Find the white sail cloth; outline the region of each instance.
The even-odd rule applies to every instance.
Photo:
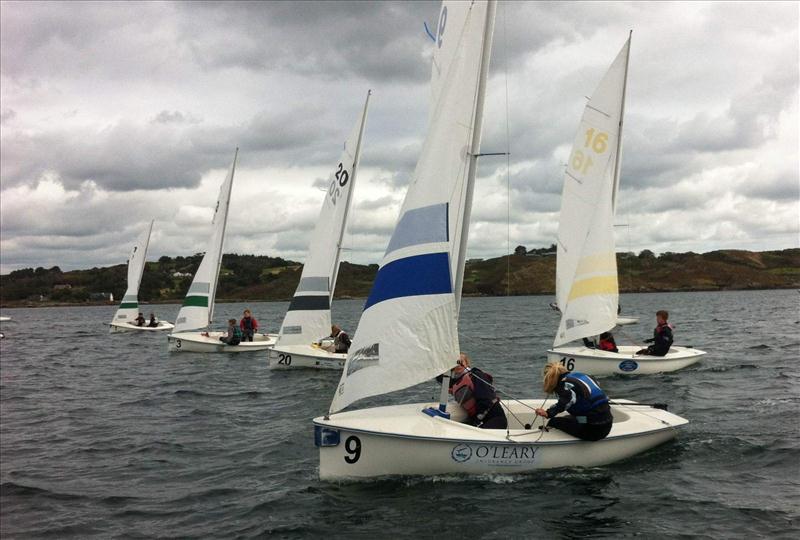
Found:
[[[619,140],[629,45],[628,40],[598,86],[586,106],[574,141],[572,153],[565,173],[558,236],[556,284],[556,297],[562,316],[553,345],[558,346],[573,340],[602,333],[614,327],[617,319],[618,283],[613,224],[613,202]]]
[[[120,305],[114,317],[112,322],[119,323],[133,323],[139,314],[138,293],[144,268],[146,263],[146,256],[153,225],[152,219],[148,227],[138,238],[132,250],[128,260],[127,277],[127,288]]]
[[[342,239],[346,225],[357,173],[360,150],[366,120],[370,94],[368,93],[363,110],[345,143],[338,164],[329,179],[328,187],[312,237],[300,281],[283,322],[276,345],[309,344],[329,334],[331,326],[330,306],[338,273]]]
[[[481,68],[489,54],[494,16],[495,3],[446,1],[441,8],[434,48],[431,82],[432,92],[428,132],[395,229],[384,256],[356,332],[340,382],[329,409],[334,413],[359,399],[404,388],[432,378],[450,369],[458,358],[457,307],[455,278],[463,261],[460,256],[461,236],[467,234],[465,218],[469,213],[468,204],[469,150],[478,148],[480,134],[474,130],[480,98],[479,87],[486,74]]]
[[[214,302],[222,256],[230,198],[238,153],[237,149],[229,172],[221,187],[214,211],[212,222],[212,232],[206,252],[194,277],[177,317],[174,332],[182,332],[207,327],[213,319]]]

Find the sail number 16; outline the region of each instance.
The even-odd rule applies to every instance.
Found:
[[[608,134],[604,132],[596,132],[594,128],[590,128],[585,132],[586,138],[584,147],[589,148],[596,154],[602,154],[608,149]],[[581,150],[575,150],[571,163],[572,168],[582,174],[586,174],[593,162],[591,157],[587,155]]]

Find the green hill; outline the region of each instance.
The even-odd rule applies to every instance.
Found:
[[[642,292],[800,288],[800,248],[777,251],[755,252],[736,250],[725,250],[706,253],[665,253],[657,256],[647,249],[639,254],[619,253],[617,257],[621,292]],[[126,265],[63,272],[57,267],[19,270],[0,276],[0,306],[24,306],[103,303],[100,293],[111,293],[118,302],[125,292]],[[555,257],[549,249],[527,251],[518,247],[518,254],[485,260],[467,261],[463,291],[465,295],[514,295],[553,294],[555,278]],[[216,298],[220,301],[289,300],[296,288],[302,269],[301,263],[268,256],[225,254]],[[162,257],[156,262],[147,262],[138,299],[145,303],[182,301],[201,259],[201,253],[188,257]],[[335,295],[339,298],[368,296],[378,265],[360,265],[342,262]]]

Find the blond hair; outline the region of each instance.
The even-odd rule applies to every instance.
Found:
[[[561,375],[568,372],[568,369],[563,365],[557,362],[550,362],[545,365],[543,371],[543,390],[547,393],[551,393],[555,391],[558,382]]]

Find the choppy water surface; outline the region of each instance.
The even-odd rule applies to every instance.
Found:
[[[345,537],[431,537],[466,527],[469,538],[616,537],[798,537],[800,524],[800,294],[790,290],[714,293],[623,295],[624,314],[642,316],[642,322],[616,334],[619,344],[651,335],[655,310],[669,309],[678,344],[690,344],[710,352],[698,366],[671,374],[600,380],[609,395],[645,402],[668,402],[671,410],[691,420],[676,441],[617,465],[595,469],[550,471],[526,476],[386,480],[343,485],[319,482],[311,418],[325,412],[339,377],[338,373],[306,371],[270,372],[264,354],[239,355],[167,353],[165,334],[109,334],[106,324],[116,308],[102,307],[4,310],[15,322],[1,324],[7,338],[0,341],[0,532],[3,538],[46,537]],[[541,396],[539,375],[557,323],[545,297],[464,299],[461,320],[462,345],[508,394],[527,397]],[[219,304],[216,317],[220,322],[248,307],[272,332],[279,328],[287,303]],[[433,399],[439,391],[433,382],[364,404]],[[350,330],[356,326],[363,300],[335,302],[334,319]],[[179,306],[152,306],[158,315],[172,321]]]

